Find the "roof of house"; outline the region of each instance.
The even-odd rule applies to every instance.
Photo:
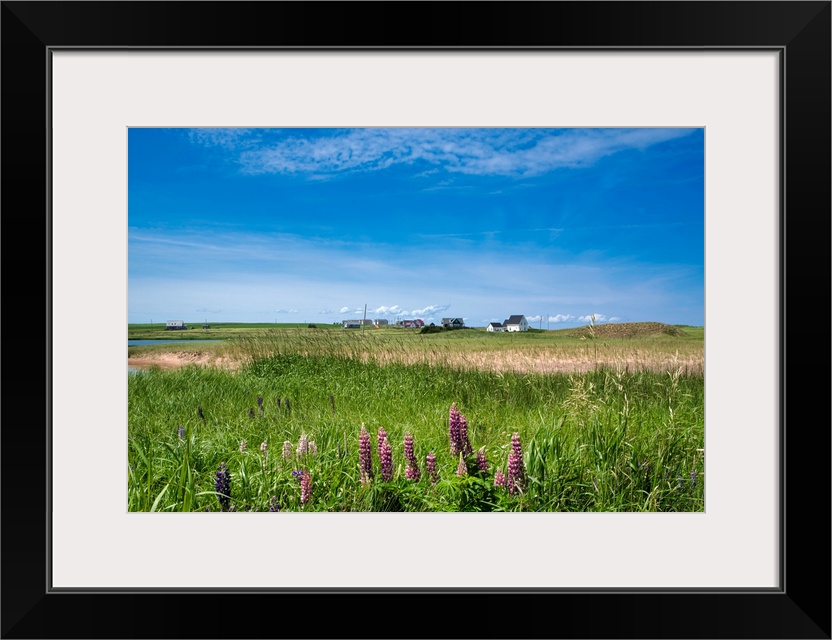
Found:
[[[509,325],[518,325],[524,317],[524,315],[511,315],[506,321],[505,319],[504,325],[508,326]]]
[[[463,323],[463,319],[461,318],[442,318],[442,322],[445,323],[451,323],[456,322]]]
[[[497,327],[501,327],[503,326],[502,323],[498,322],[490,322],[488,326]]]

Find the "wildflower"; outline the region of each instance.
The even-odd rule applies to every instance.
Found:
[[[473,451],[468,439],[467,430],[467,420],[464,415],[460,413],[455,403],[451,405],[449,413],[449,426],[450,448],[452,455],[456,455],[460,453],[466,456],[470,455]]]
[[[254,409],[252,408],[249,409],[249,414],[248,414],[250,419],[254,419],[255,417]]]
[[[693,472],[692,470],[690,476],[691,478],[692,484],[695,488],[696,484],[696,474],[695,470]]]
[[[267,452],[267,442],[265,441],[263,441],[260,446],[260,451],[265,455]]]
[[[379,452],[379,457],[381,454],[381,447],[384,440],[387,436],[386,430],[382,427],[379,427],[377,435],[377,449]]]
[[[297,456],[300,457],[308,452],[308,439],[306,435],[302,434],[299,440],[299,443],[297,449]]]
[[[359,441],[359,463],[361,479],[361,483],[366,484],[370,482],[372,478],[372,450],[369,432],[363,424],[362,426]]]
[[[259,396],[257,398],[257,402],[259,409],[260,416],[262,417],[264,414],[263,398]]]
[[[245,452],[247,445],[246,439],[242,439],[240,443],[239,448],[240,453],[241,453]]]
[[[474,452],[468,438],[467,427],[467,418],[462,414],[460,414],[459,439],[460,448],[463,455],[467,456]]]
[[[281,507],[276,496],[272,496],[270,500],[269,508],[269,512],[279,512]]]
[[[506,487],[506,478],[504,474],[499,467],[495,473],[494,480],[494,486]]]
[[[406,461],[405,478],[418,482],[420,480],[421,474],[415,455],[414,448],[414,440],[412,434],[406,432],[404,440],[404,453]]]
[[[301,480],[303,474],[303,470],[296,470],[292,471],[292,476],[294,480],[299,481]]]
[[[301,476],[301,504],[305,504],[309,502],[312,492],[312,480],[311,475],[308,471],[304,470]]]
[[[316,443],[313,441],[309,441],[308,444],[308,450],[311,455],[317,455],[318,453],[318,449]]]
[[[462,454],[460,453],[459,459],[459,463],[456,472],[457,476],[463,476],[467,475],[467,467],[464,459]]]
[[[426,457],[426,472],[434,485],[438,482],[438,474],[436,466],[436,458],[434,452],[429,452]]]
[[[483,447],[477,451],[477,466],[479,471],[483,473],[487,472],[488,468],[488,465],[486,457],[485,448]]]
[[[292,443],[288,441],[284,441],[283,447],[283,451],[282,455],[284,459],[291,458],[293,451]]]
[[[455,403],[451,405],[449,415],[449,428],[450,450],[451,454],[455,456],[461,452],[462,450],[460,439],[460,414]]]
[[[185,432],[185,431],[184,427],[180,425],[178,428],[178,436],[179,440],[184,440]]]
[[[507,484],[510,495],[514,495],[523,490],[525,482],[525,472],[522,454],[522,447],[519,433],[515,432],[512,437],[512,449],[509,455],[508,462],[508,471]]]
[[[382,479],[386,482],[391,480],[393,475],[392,448],[386,435],[380,447],[379,452]]]
[[[219,495],[218,498],[222,511],[228,511],[230,504],[230,473],[225,462],[222,461],[216,474],[216,478],[215,487],[216,491]]]

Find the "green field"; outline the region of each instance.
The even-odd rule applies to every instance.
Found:
[[[211,330],[170,331],[130,324],[129,338],[173,335],[229,332],[221,344],[192,344],[193,351],[215,352],[238,365],[230,370],[191,364],[170,372],[152,367],[128,378],[128,507],[130,511],[652,511],[703,511],[704,503],[704,329],[641,323],[516,334],[491,334],[475,329],[428,334],[395,328],[343,330],[338,326],[211,325]],[[452,404],[466,417],[469,447],[461,458],[452,451],[449,421]],[[507,475],[513,435],[522,462],[513,484],[500,485],[500,474]],[[370,476],[363,475],[359,447],[363,426],[371,443]],[[437,477],[432,482],[426,464],[428,454],[435,456]],[[413,462],[405,459],[405,436],[413,438]],[[157,347],[134,347],[131,355],[159,352]],[[216,477],[223,464],[228,487]],[[378,440],[386,433],[389,452]]]

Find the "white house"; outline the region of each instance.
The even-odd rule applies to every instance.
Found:
[[[442,324],[444,328],[464,328],[464,322],[463,318],[442,318]]]
[[[505,331],[509,332],[528,331],[529,327],[528,322],[524,315],[511,315],[503,324]]]
[[[487,332],[505,332],[505,327],[501,323],[497,322],[490,322],[486,328]]]
[[[165,330],[186,330],[187,328],[183,321],[179,320],[172,320],[166,322]]]

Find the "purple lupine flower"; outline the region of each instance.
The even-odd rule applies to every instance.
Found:
[[[692,484],[695,488],[696,484],[696,474],[695,470],[693,472],[692,470],[690,476],[691,478]]]
[[[457,476],[463,476],[467,475],[467,466],[465,462],[464,458],[460,453],[459,459],[459,463],[456,472]]]
[[[230,504],[230,472],[225,462],[222,461],[216,474],[215,488],[217,493],[220,494],[218,498],[222,511],[228,511]]]
[[[360,477],[362,484],[366,484],[370,482],[372,478],[372,449],[370,435],[365,426],[362,424],[359,440],[359,459]]]
[[[507,483],[509,492],[512,496],[523,490],[525,483],[525,472],[523,460],[521,441],[519,433],[515,432],[512,437],[512,449],[509,455],[508,462],[508,472]]]
[[[392,448],[387,437],[386,436],[380,446],[379,453],[382,479],[386,482],[390,481],[393,475]]]
[[[184,427],[180,425],[178,428],[178,436],[179,440],[184,440],[185,432],[185,431]]]
[[[467,457],[473,453],[473,450],[468,438],[467,419],[461,412],[459,415],[460,419],[459,430],[459,446],[463,455]]]
[[[263,398],[259,396],[258,395],[257,400],[258,407],[262,409],[263,407]]]
[[[282,457],[285,459],[292,457],[293,452],[293,448],[291,442],[287,440],[288,441],[284,441],[283,448]]]
[[[303,470],[301,480],[301,495],[300,500],[303,505],[307,504],[311,498],[312,492],[312,477],[308,470]]]
[[[382,443],[387,436],[386,430],[382,427],[379,427],[377,434],[377,449],[380,455]]]
[[[303,470],[293,470],[292,472],[292,476],[294,480],[299,481],[301,480],[303,474]]]
[[[405,478],[418,482],[421,478],[421,474],[418,463],[415,456],[414,445],[414,440],[412,434],[406,432],[404,440],[404,453],[406,461]]]
[[[455,403],[453,403],[450,408],[449,415],[449,430],[450,450],[451,454],[455,456],[459,454],[462,450],[460,438],[460,415],[461,415]]]
[[[432,484],[435,485],[438,481],[438,474],[436,466],[436,458],[435,453],[431,452],[426,455],[426,472],[430,478]]]
[[[247,445],[246,439],[242,439],[240,443],[239,448],[240,453],[241,453],[245,452]]]
[[[484,446],[477,451],[477,458],[476,458],[478,470],[483,473],[487,472],[488,466],[486,455]]]
[[[308,439],[306,435],[302,434],[299,440],[299,443],[297,449],[297,456],[300,457],[304,455],[308,452]]]
[[[494,476],[494,486],[506,487],[506,478],[504,474],[500,468],[498,468]]]
[[[269,512],[279,512],[281,507],[278,501],[277,496],[272,496],[270,500],[269,508]]]

